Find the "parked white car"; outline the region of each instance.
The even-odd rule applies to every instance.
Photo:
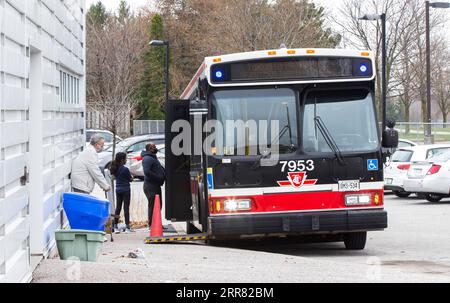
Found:
[[[113,137],[114,137],[112,132],[104,130],[99,130],[89,129],[87,130],[86,131],[86,145],[87,147],[90,143],[91,137],[96,134],[98,134],[102,136],[105,140],[105,142],[104,149],[108,149],[113,143]],[[118,136],[116,136],[116,144],[124,140]]]
[[[418,146],[418,144],[412,141],[404,139],[399,139],[398,149],[399,148],[409,147]]]
[[[413,162],[425,161],[436,155],[444,152],[450,150],[450,144],[438,144],[434,145],[425,145],[401,148],[396,151],[385,165],[384,178],[385,190],[392,190],[395,195],[399,197],[405,198],[416,192],[407,190],[404,187],[404,182],[408,177],[408,172],[410,169]]]
[[[134,153],[130,155],[129,166],[131,174],[136,177],[140,179],[144,179],[144,175],[142,163],[143,159],[141,156],[141,152],[137,153]],[[158,153],[157,152],[157,157],[163,167],[165,167],[165,145],[163,144],[161,145],[157,145]]]
[[[425,161],[414,162],[411,166],[408,172],[407,179],[404,180],[404,189],[411,192],[424,193],[427,200],[431,202],[438,202],[445,197],[450,196],[450,150],[448,150],[432,157]]]
[[[127,166],[130,166],[132,158],[139,154],[144,150],[146,145],[151,142],[154,142],[157,146],[165,143],[165,134],[149,134],[151,135],[146,135],[131,137],[124,140],[117,144],[116,150],[116,154],[119,152],[123,152],[127,153],[127,157],[128,161]],[[103,171],[108,168],[112,160],[112,146],[107,149],[99,154],[99,160],[98,164],[101,170]]]

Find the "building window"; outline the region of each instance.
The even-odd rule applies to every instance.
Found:
[[[62,103],[71,104],[80,104],[80,95],[79,88],[80,90],[79,81],[80,81],[78,77],[70,74],[64,71],[60,71],[60,93],[61,101]]]

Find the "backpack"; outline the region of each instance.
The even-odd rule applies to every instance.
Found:
[[[158,160],[160,171],[162,177],[158,185],[161,186],[163,186],[166,180],[166,174],[165,169]]]

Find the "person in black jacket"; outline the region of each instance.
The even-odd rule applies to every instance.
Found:
[[[156,194],[160,196],[161,207],[162,209],[162,193],[161,188],[165,181],[165,171],[158,159],[156,155],[158,151],[157,147],[154,143],[150,143],[146,145],[146,150],[142,152],[143,162],[142,162],[144,174],[145,174],[144,181],[144,192],[148,200],[148,215],[149,227],[151,227],[152,223],[153,212]]]
[[[110,169],[111,174],[115,176],[116,180],[116,197],[117,205],[115,213],[115,219],[114,224],[116,232],[119,232],[118,225],[121,211],[123,204],[125,218],[126,228],[127,233],[132,231],[130,224],[130,214],[131,192],[131,188],[130,183],[134,180],[129,169],[125,165],[127,161],[127,153],[118,153],[115,158],[115,161],[112,162]]]

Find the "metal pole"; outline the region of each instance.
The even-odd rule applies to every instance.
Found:
[[[169,79],[170,53],[170,42],[168,41],[166,41],[166,73],[165,77],[166,87],[166,92],[165,97],[166,103],[169,102],[169,94],[170,84]]]
[[[382,102],[383,118],[383,122],[382,126],[383,132],[386,128],[387,120],[387,68],[386,63],[387,59],[386,42],[386,15],[384,12],[381,16],[382,28]]]
[[[426,87],[427,94],[427,124],[428,122],[427,127],[426,135],[427,135],[430,140],[431,138],[431,83],[431,66],[430,43],[430,11],[429,13],[430,7],[430,2],[426,0],[426,66],[427,88]]]

